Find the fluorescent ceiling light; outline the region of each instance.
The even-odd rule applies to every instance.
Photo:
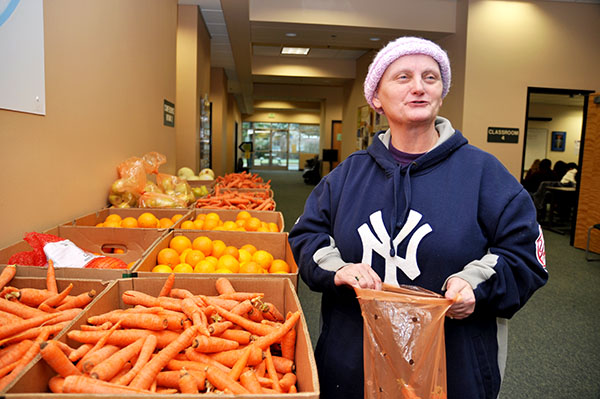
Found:
[[[309,53],[310,49],[311,48],[288,47],[283,47],[281,51],[281,54],[286,55],[306,55]]]
[[[298,35],[295,33],[289,32],[291,33],[286,33],[285,36],[290,37],[295,37]]]
[[[378,41],[381,39],[377,37],[372,37],[368,40],[373,41]]]

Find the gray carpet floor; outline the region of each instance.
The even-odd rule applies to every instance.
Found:
[[[586,262],[583,251],[569,245],[569,236],[544,230],[549,280],[547,285],[534,294],[530,301],[509,321],[509,347],[506,373],[499,399],[600,399],[600,262]],[[282,212],[285,222],[285,230],[289,231],[298,217],[302,214],[305,201],[314,187],[303,183],[302,172],[274,171],[255,171],[266,180],[271,180],[278,211]],[[317,341],[319,326],[320,294],[311,291],[301,280],[297,291],[307,321],[313,347]]]

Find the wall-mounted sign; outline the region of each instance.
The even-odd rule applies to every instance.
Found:
[[[518,143],[519,132],[518,128],[489,127],[488,127],[487,131],[488,135],[488,142],[513,143]]]
[[[551,151],[565,151],[566,137],[566,131],[552,131]]]
[[[163,124],[166,126],[174,127],[175,108],[174,104],[170,102],[165,99],[164,101],[163,110]]]

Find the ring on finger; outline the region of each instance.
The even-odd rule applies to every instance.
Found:
[[[357,280],[355,281],[360,281],[360,277],[359,276],[355,276],[353,277]]]

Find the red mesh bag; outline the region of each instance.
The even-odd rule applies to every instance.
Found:
[[[55,242],[63,240],[59,237],[53,235],[34,232],[30,232],[25,234],[24,240],[34,249],[31,251],[24,251],[13,254],[9,259],[9,264],[13,264],[33,266],[45,266],[47,263],[47,259],[43,249],[46,244],[50,242]]]

